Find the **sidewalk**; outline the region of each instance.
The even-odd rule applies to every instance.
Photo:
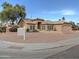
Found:
[[[63,40],[51,43],[17,43],[4,41],[0,41],[3,43],[0,43],[4,45],[0,48],[4,48],[15,49],[20,49],[24,51],[31,51],[35,50],[33,51],[38,50],[47,49],[52,48],[63,47],[64,46],[71,45],[75,46],[73,45],[78,45],[79,43],[79,37],[74,38],[65,40]]]
[[[31,43],[25,44],[24,48],[22,49],[25,50],[38,50],[47,49],[60,47],[71,45],[73,45],[74,46],[79,44],[79,38],[74,38],[72,39],[67,40],[69,39],[66,40],[62,40],[57,42],[49,43]]]

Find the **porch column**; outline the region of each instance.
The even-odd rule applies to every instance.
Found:
[[[35,29],[37,30],[37,25],[35,25]]]
[[[45,25],[45,29],[47,32],[48,29],[48,27],[47,29],[48,25]]]

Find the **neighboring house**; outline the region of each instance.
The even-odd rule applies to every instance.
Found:
[[[42,19],[37,19],[39,18],[35,19],[32,19],[20,20],[18,24],[20,27],[24,27],[24,26],[31,31],[35,30],[44,31],[62,31],[67,32],[72,31],[72,25],[70,23],[63,21],[65,20],[53,21],[46,21]]]
[[[79,23],[77,23],[78,28],[79,27]]]

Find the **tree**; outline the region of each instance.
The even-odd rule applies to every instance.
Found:
[[[23,18],[21,19],[25,18],[26,14],[25,13],[25,7],[23,6],[19,6],[21,5],[17,4],[14,6],[6,2],[5,1],[2,5],[3,9],[0,14],[0,19],[3,21],[11,21],[12,26],[13,25],[15,21],[16,21],[21,18]]]
[[[58,20],[61,21],[61,19]]]
[[[78,26],[75,24],[76,23],[71,21],[70,23],[72,26],[72,30],[78,30]]]
[[[65,17],[62,17],[62,20],[65,20]]]
[[[16,4],[14,7],[16,14],[17,18],[24,19],[26,15],[25,11],[25,7],[23,6],[19,6],[21,5]]]
[[[7,16],[5,15],[7,15],[6,11],[2,11],[0,14],[0,18],[1,22],[3,22],[7,21]]]

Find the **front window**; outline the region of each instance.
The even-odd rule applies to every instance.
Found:
[[[32,30],[32,25],[30,25],[30,30]]]
[[[35,25],[30,25],[30,30],[35,30]]]
[[[45,25],[42,25],[42,30],[45,30]]]
[[[48,31],[54,30],[53,29],[53,25],[47,25],[47,27]]]

